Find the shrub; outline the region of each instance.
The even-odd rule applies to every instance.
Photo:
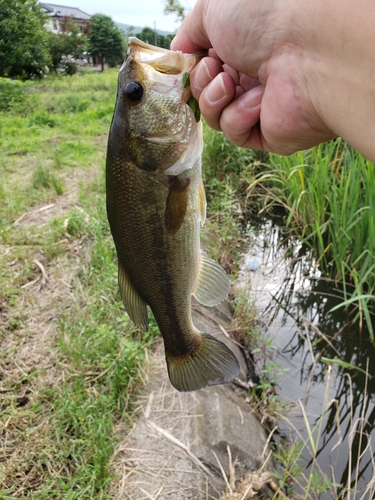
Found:
[[[75,59],[70,55],[66,56],[64,56],[66,55],[62,56],[61,60],[57,69],[57,73],[60,74],[73,75],[77,73],[78,69],[78,65]]]
[[[26,101],[27,97],[27,91],[28,85],[20,81],[0,77],[0,111],[7,111],[13,108],[15,105],[22,104]]]

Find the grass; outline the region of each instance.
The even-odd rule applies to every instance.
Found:
[[[361,324],[365,324],[373,341],[374,335],[372,315],[375,311],[375,172],[373,164],[345,144],[340,138],[305,152],[299,152],[289,157],[281,157],[270,153],[269,159],[250,186],[248,197],[259,196],[259,191],[255,192],[255,188],[261,188],[261,203],[263,207],[269,209],[281,207],[285,214],[285,223],[288,228],[314,249],[317,258],[317,262],[326,276],[336,281],[340,286],[343,296],[342,307],[355,306],[353,321],[359,320]]]
[[[248,182],[246,171],[250,165],[259,163],[260,154],[250,150],[239,148],[231,143],[221,135],[204,124],[204,132],[203,167],[202,176],[205,187],[208,206],[208,217],[202,237],[203,243],[207,242],[211,256],[222,265],[227,272],[234,280],[237,274],[243,248],[241,230],[247,227],[247,216],[244,206],[244,196]]]
[[[0,497],[6,499],[112,499],[110,460],[117,442],[115,428],[119,421],[132,419],[134,396],[144,385],[148,349],[158,336],[154,323],[146,335],[133,327],[124,311],[117,289],[117,272],[114,248],[105,214],[104,169],[106,138],[112,116],[117,84],[117,70],[98,74],[85,73],[71,77],[56,77],[17,86],[17,92],[0,111],[0,146],[3,153],[0,159],[0,334],[0,429]],[[329,269],[335,250],[330,240],[335,235],[340,247],[342,261],[335,271],[335,279],[348,278],[350,268],[356,296],[348,286],[344,291],[348,301],[366,295],[358,314],[364,321],[372,298],[370,285],[372,226],[371,212],[373,190],[359,188],[373,181],[370,165],[342,144],[334,143],[286,160],[270,154],[270,163],[264,166],[265,157],[232,145],[219,134],[206,128],[203,171],[209,207],[203,242],[233,277],[237,274],[242,248],[242,230],[248,227],[246,204],[247,187],[262,184],[268,206],[278,204],[287,210],[287,222],[317,249],[321,264]],[[299,463],[302,447],[317,443],[315,427],[310,442],[278,450],[284,471],[279,479],[288,492],[289,480],[298,481],[302,472]],[[232,326],[241,342],[256,344],[254,309],[236,295],[234,301],[237,318],[246,318],[246,326],[239,324]],[[274,389],[275,367],[265,360],[259,389],[270,404],[260,409],[265,417],[276,415],[279,408]],[[312,497],[323,489],[336,492],[334,482],[315,469],[307,479]],[[265,359],[268,346],[266,341],[254,350]],[[361,208],[350,206],[357,198],[361,200]],[[358,167],[350,169],[354,160]]]
[[[116,442],[114,427],[119,420],[130,418],[132,411],[132,396],[140,389],[144,377],[146,350],[156,338],[157,330],[154,323],[146,335],[133,327],[124,311],[117,289],[117,263],[105,212],[104,173],[106,138],[112,116],[117,84],[117,70],[98,74],[85,74],[67,78],[52,77],[40,82],[29,83],[13,100],[0,114],[0,136],[2,155],[0,162],[0,264],[3,270],[0,279],[0,367],[1,448],[0,461],[0,497],[6,499],[24,498],[47,499],[113,499],[109,484],[111,480],[110,461]]]
[[[110,461],[118,438],[114,430],[118,423],[132,420],[134,395],[144,387],[147,350],[159,336],[153,321],[147,335],[134,328],[124,311],[117,288],[117,263],[105,211],[104,167],[107,134],[112,116],[117,86],[117,70],[98,74],[86,73],[69,77],[49,77],[43,81],[17,85],[16,91],[0,111],[0,147],[4,153],[0,159],[0,264],[4,270],[0,277],[0,400],[1,412],[0,497],[8,500],[28,497],[38,499],[112,499]],[[242,182],[239,171],[255,158],[252,153],[224,144],[206,128],[206,162],[215,157],[215,162],[204,165],[207,194],[210,205],[205,231],[205,243],[227,269],[235,274],[240,250],[239,235],[243,214],[237,194]]]

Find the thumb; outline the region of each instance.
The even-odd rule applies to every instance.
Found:
[[[208,49],[212,47],[210,40],[206,31],[204,19],[205,19],[205,13],[207,6],[207,0],[197,0],[197,1],[194,7],[188,14],[182,23],[176,35],[171,44],[171,50],[179,50],[186,53],[193,53],[203,49]]]

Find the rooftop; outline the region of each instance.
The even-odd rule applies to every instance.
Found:
[[[72,17],[76,19],[86,20],[90,20],[91,15],[80,10],[79,8],[53,4],[49,3],[41,2],[40,5],[45,9],[47,14],[51,16],[64,17]]]

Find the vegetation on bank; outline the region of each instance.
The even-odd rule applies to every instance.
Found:
[[[43,81],[23,83],[0,79],[6,98],[0,91],[0,170],[0,265],[4,271],[0,277],[0,388],[1,421],[0,496],[5,499],[31,497],[41,499],[108,499],[113,497],[109,485],[111,479],[110,460],[116,444],[115,427],[119,421],[131,419],[133,397],[142,386],[147,352],[158,335],[154,324],[146,336],[131,325],[124,311],[117,289],[117,269],[114,249],[105,214],[104,169],[106,141],[116,95],[117,69],[99,74],[85,73],[71,77],[49,77]],[[330,268],[331,241],[325,240],[331,233],[341,241],[354,223],[363,224],[363,214],[371,213],[372,197],[371,180],[371,165],[338,141],[289,158],[264,155],[235,147],[214,131],[205,128],[204,168],[203,172],[209,207],[203,240],[213,256],[235,277],[241,253],[241,232],[247,225],[248,204],[253,202],[255,194],[249,187],[262,186],[269,206],[279,204],[284,208],[288,224],[303,228],[302,235],[313,245],[315,230],[321,227],[322,247],[316,247],[321,264]],[[285,471],[281,478],[286,483],[300,473],[298,462],[299,447],[294,453],[278,452]],[[362,251],[370,250],[370,217],[367,238],[362,240]],[[39,348],[42,354],[34,360],[22,357],[22,352],[35,353]],[[344,269],[350,266],[349,251],[343,254]],[[290,171],[281,166],[292,161],[298,162]],[[248,308],[236,297],[237,308],[242,310]],[[238,332],[240,336],[250,335],[247,327]],[[347,236],[346,246],[358,243]],[[262,390],[272,387],[263,381]],[[352,207],[360,198],[362,206]],[[53,216],[42,218],[51,209]],[[253,324],[246,310],[247,322]],[[323,195],[318,197],[318,185]]]
[[[0,343],[1,417],[0,497],[5,499],[31,497],[41,499],[66,498],[73,499],[112,498],[108,488],[110,460],[115,444],[114,429],[115,421],[132,413],[132,396],[140,385],[146,350],[152,343],[156,330],[153,326],[147,335],[140,336],[127,319],[117,289],[117,269],[114,249],[105,214],[104,170],[106,139],[112,115],[117,85],[117,70],[104,73],[55,78],[17,88],[0,115],[1,142],[0,217]]]
[[[366,325],[372,340],[374,340],[373,315],[375,308],[375,166],[341,140],[337,139],[304,152],[299,152],[289,157],[270,154],[268,161],[258,167],[257,179],[251,183],[248,191],[249,201],[257,200],[263,208],[272,209],[277,208],[282,210],[286,227],[313,249],[319,266],[325,278],[331,278],[344,298],[340,307],[351,307],[352,319]]]

